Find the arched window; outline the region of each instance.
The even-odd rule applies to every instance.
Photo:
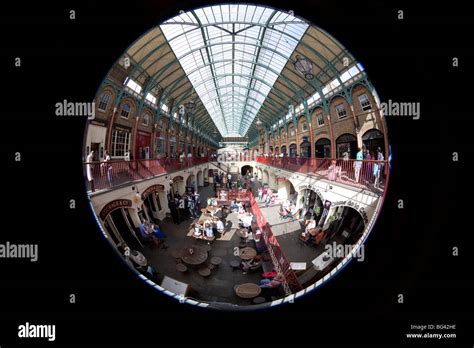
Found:
[[[150,120],[150,115],[146,113],[145,113],[142,118],[142,125],[147,126],[149,126]]]
[[[131,109],[130,104],[127,103],[123,105],[120,115],[122,117],[128,119]]]
[[[110,94],[106,93],[104,93],[99,103],[98,108],[99,111],[106,111],[106,109],[108,105],[110,98]]]

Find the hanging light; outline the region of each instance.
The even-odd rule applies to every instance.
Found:
[[[195,103],[193,100],[188,101],[185,105],[184,105],[186,109],[187,112],[191,114],[194,114],[196,104]]]
[[[259,130],[261,129],[263,125],[262,120],[261,122],[259,118],[257,118],[257,121],[255,123],[256,128]]]
[[[296,60],[293,64],[296,71],[307,80],[311,80],[314,79],[314,75],[312,71],[313,69],[313,65],[311,61],[307,58],[303,57],[303,59],[300,55],[296,55]]]

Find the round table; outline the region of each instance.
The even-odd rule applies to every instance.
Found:
[[[249,260],[254,258],[257,254],[256,250],[253,248],[249,247],[245,247],[240,250],[240,258],[244,260]]]
[[[257,305],[257,304],[261,304],[265,302],[266,301],[264,297],[258,296],[260,297],[257,297],[253,299],[253,303]]]
[[[207,277],[211,274],[211,270],[209,268],[205,267],[200,269],[199,268],[198,272],[201,276],[206,277]]]
[[[257,297],[261,293],[261,289],[259,285],[252,283],[246,283],[244,284],[239,285],[235,288],[235,292],[238,297],[248,299]]]
[[[197,265],[201,264],[207,260],[208,256],[208,252],[203,247],[198,246],[194,246],[190,247],[186,247],[180,250],[180,257],[183,261],[185,263],[191,265]],[[194,250],[192,251],[194,252],[190,253],[190,249]]]
[[[186,272],[187,270],[187,266],[181,263],[180,263],[176,265],[176,270],[180,272]]]
[[[212,257],[210,261],[212,265],[217,266],[222,262],[222,259],[219,257]]]
[[[231,262],[230,260],[230,266],[235,269],[240,267],[240,261],[236,260],[232,260]]]

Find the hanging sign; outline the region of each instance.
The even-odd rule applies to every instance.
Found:
[[[127,199],[119,199],[117,200],[113,200],[103,207],[99,214],[100,218],[103,220],[105,220],[108,214],[114,210],[125,207],[127,207],[127,208],[132,206],[132,201]]]

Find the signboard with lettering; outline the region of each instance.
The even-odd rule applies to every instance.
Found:
[[[165,189],[164,185],[158,184],[148,187],[142,194],[142,199],[144,200],[147,196],[153,192],[160,192],[165,191]]]
[[[105,220],[108,214],[114,210],[125,207],[127,208],[132,207],[132,201],[127,199],[118,199],[110,202],[103,207],[99,214],[99,217],[103,220]]]
[[[362,206],[358,203],[351,200],[345,200],[347,201],[342,201],[334,202],[333,205],[334,207],[341,206],[345,206],[350,207],[358,211],[361,215],[363,219],[365,224],[367,224],[369,221],[367,214],[365,211],[364,207]]]

